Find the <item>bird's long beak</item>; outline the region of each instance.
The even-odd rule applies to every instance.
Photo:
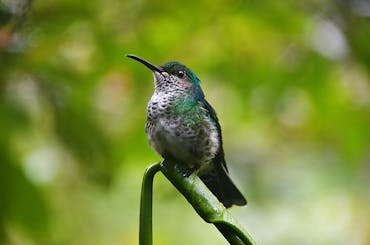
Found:
[[[164,69],[162,67],[158,66],[155,65],[144,59],[132,54],[127,54],[126,56],[129,58],[131,58],[138,61],[143,64],[154,72],[155,72],[155,71],[160,73],[164,72]]]

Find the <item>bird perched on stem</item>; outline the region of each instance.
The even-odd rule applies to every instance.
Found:
[[[200,81],[192,70],[178,62],[168,62],[161,66],[154,65],[146,60],[135,55],[129,54],[128,57],[138,61],[143,64],[154,73],[154,92],[147,106],[147,113],[146,132],[149,143],[166,161],[172,162],[179,165],[184,176],[188,176],[195,171],[204,183],[225,207],[230,207],[233,205],[246,205],[246,200],[230,178],[224,157],[222,142],[221,128],[215,111],[212,107],[206,100],[203,92],[200,86]]]

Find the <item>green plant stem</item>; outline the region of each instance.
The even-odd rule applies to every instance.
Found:
[[[188,201],[199,215],[208,223],[213,223],[228,241],[231,245],[251,245],[255,244],[252,238],[232,216],[227,210],[209,190],[196,174],[193,174],[186,178],[176,169],[176,165],[163,161],[161,164],[161,171],[169,180],[182,194]]]
[[[146,170],[144,174],[142,185],[141,193],[140,212],[139,236],[139,245],[152,245],[152,203],[153,181],[154,177],[157,172],[160,171],[161,167],[159,163],[154,163],[149,166]]]
[[[178,166],[177,165],[164,161],[162,163],[152,164],[147,168],[143,179],[141,197],[139,245],[152,245],[152,195],[154,175],[160,170],[167,178],[182,194],[193,207],[200,217],[201,216],[207,223],[213,223],[231,245],[253,245],[255,244],[252,238],[232,216],[227,210],[209,190],[195,173],[186,178],[177,170]]]
[[[243,240],[236,235],[235,234],[231,228],[226,225],[221,223],[214,223],[214,224],[216,227],[223,235],[228,242],[233,245],[239,245],[252,244],[250,243],[244,243]]]

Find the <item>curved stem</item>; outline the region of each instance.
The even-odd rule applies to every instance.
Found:
[[[220,231],[228,242],[232,245],[240,245],[251,244],[249,243],[244,243],[234,232],[231,228],[226,225],[222,223],[215,223],[216,228]]]
[[[146,170],[143,179],[141,196],[140,217],[139,245],[152,245],[152,201],[153,181],[155,174],[160,170],[167,178],[187,200],[193,207],[200,217],[202,217],[207,223],[213,223],[231,245],[253,245],[255,244],[252,238],[232,216],[205,185],[196,174],[193,174],[188,177],[184,177],[177,169],[177,165],[164,161],[161,163],[151,164]]]
[[[240,226],[236,226],[233,222],[215,222],[214,224],[218,230],[222,233],[226,240],[228,240],[230,244],[235,245],[253,245],[255,244],[253,240],[247,232],[242,230]]]
[[[152,203],[153,181],[154,177],[157,172],[160,171],[161,167],[159,163],[154,163],[149,166],[146,170],[144,174],[141,191],[140,212],[139,237],[139,245],[152,245]]]
[[[205,185],[196,174],[193,174],[188,177],[184,178],[182,174],[177,170],[176,165],[172,164],[173,163],[163,161],[161,164],[161,171],[167,178],[182,194],[193,207],[198,214],[208,223],[213,223],[216,227],[223,235],[228,242],[233,245],[251,245],[255,244],[252,238],[232,216]]]

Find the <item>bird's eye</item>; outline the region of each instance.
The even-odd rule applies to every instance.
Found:
[[[179,71],[178,70],[177,75],[179,78],[183,78],[185,76],[185,72],[183,71]]]

